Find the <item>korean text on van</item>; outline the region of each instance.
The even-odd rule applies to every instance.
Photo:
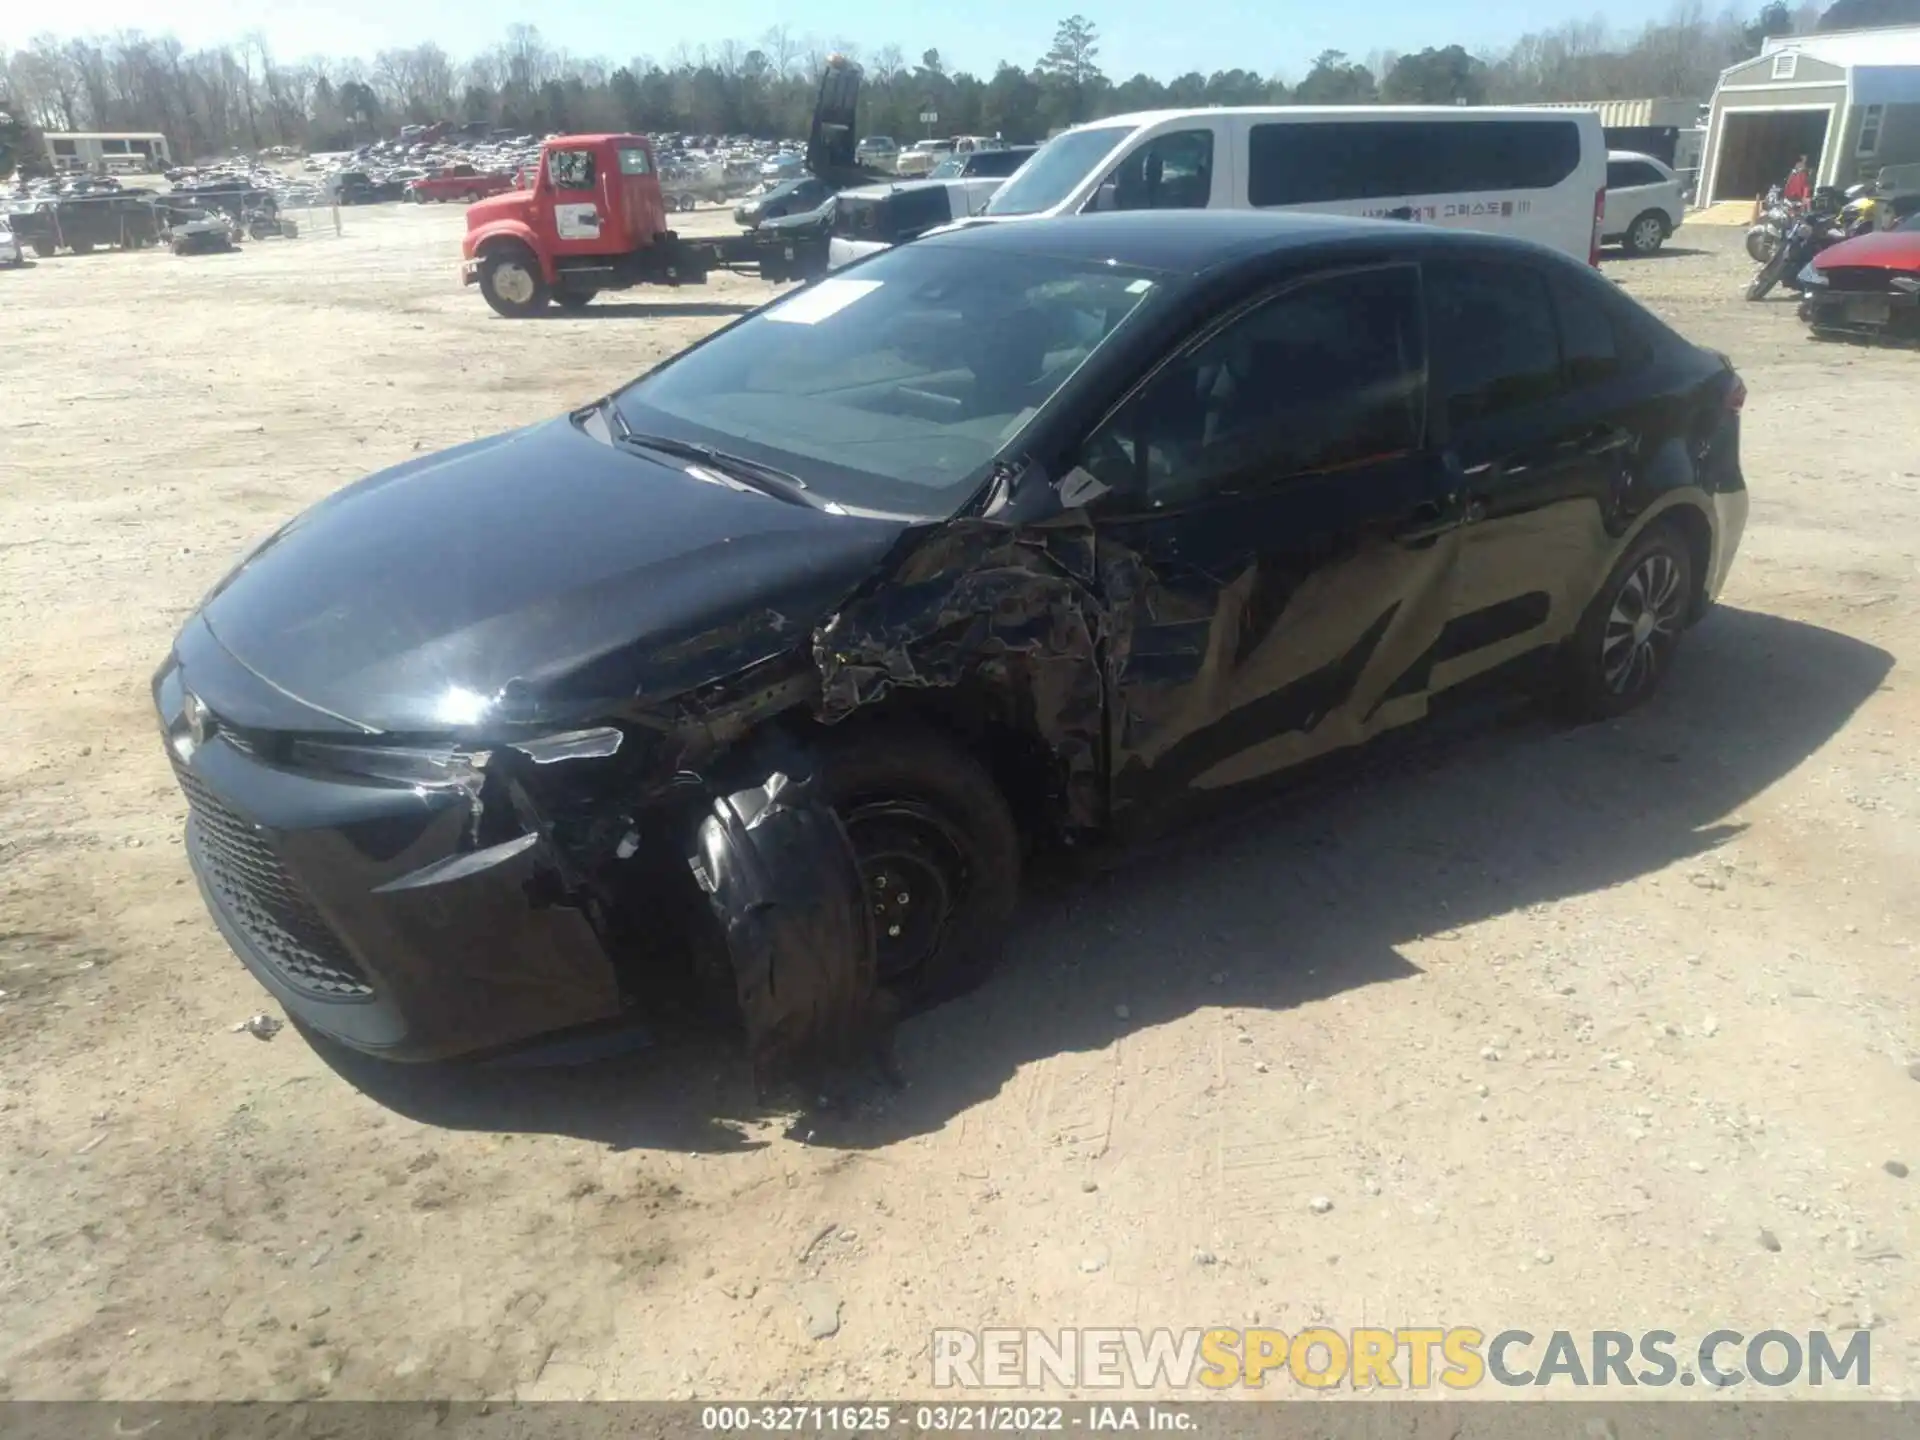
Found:
[[[1401,219],[1530,239],[1597,265],[1606,194],[1607,153],[1598,114],[1502,107],[1343,107],[1226,108],[1149,112],[1106,119],[1070,129],[1050,140],[995,194],[978,220],[1149,208],[1294,209]]]

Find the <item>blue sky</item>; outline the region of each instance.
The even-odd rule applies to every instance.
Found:
[[[295,5],[247,0],[82,0],[36,14],[32,30],[106,34],[122,28],[172,32],[190,47],[223,42],[257,26],[282,58],[317,53],[370,55],[378,49],[433,39],[458,58],[491,44],[514,22],[531,22],[556,47],[619,61],[727,39],[753,40],[777,23],[797,34],[853,39],[869,52],[893,41],[911,57],[934,45],[952,67],[987,73],[1000,58],[1028,65],[1046,48],[1056,21],[1076,8],[1070,0],[1039,6],[1028,0],[852,0],[769,3],[765,0],[705,0],[697,6],[633,4],[630,0],[330,0],[324,5]],[[1354,3],[1275,6],[1240,0],[1088,0],[1077,9],[1100,29],[1102,68],[1119,79],[1141,70],[1158,76],[1241,67],[1298,78],[1316,53],[1332,47],[1362,58],[1376,49],[1412,50],[1459,41],[1470,49],[1506,44],[1525,32],[1601,13],[1592,0],[1480,0],[1437,4],[1418,0],[1358,0]],[[1611,24],[1626,31],[1669,12],[1673,0],[1616,0],[1603,11]],[[4,26],[4,39],[17,44],[28,36],[17,20]]]

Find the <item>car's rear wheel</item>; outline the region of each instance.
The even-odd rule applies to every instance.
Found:
[[[484,300],[500,315],[510,318],[528,318],[544,310],[552,295],[532,254],[519,245],[492,251],[482,259],[478,281]]]
[[[1695,594],[1694,563],[1686,538],[1676,525],[1661,522],[1644,533],[1617,564],[1584,615],[1565,652],[1564,699],[1575,718],[1604,719],[1623,714],[1652,696],[1673,664]]]
[[[478,191],[469,189],[460,196],[463,203],[472,204],[481,198]]]
[[[979,983],[997,960],[1019,891],[1019,836],[1010,809],[990,773],[976,758],[941,736],[922,730],[883,728],[833,737],[820,766],[821,795],[842,818],[854,849],[875,929],[878,979],[908,1008],[935,1003]]]
[[[1637,256],[1649,255],[1657,251],[1669,236],[1670,230],[1666,216],[1658,210],[1652,210],[1644,213],[1634,219],[1626,233],[1622,246],[1629,254]]]

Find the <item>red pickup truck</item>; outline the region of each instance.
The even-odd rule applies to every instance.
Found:
[[[456,164],[444,168],[433,175],[410,181],[405,188],[405,198],[418,203],[455,201],[470,202],[514,189],[514,180],[507,175],[480,171],[470,164]]]

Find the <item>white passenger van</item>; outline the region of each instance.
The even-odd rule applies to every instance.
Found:
[[[972,224],[1115,209],[1194,208],[1300,210],[1395,218],[1532,239],[1596,265],[1606,196],[1607,152],[1597,112],[1490,107],[1224,107],[1146,112],[1089,122],[1053,137],[1000,188]]]

